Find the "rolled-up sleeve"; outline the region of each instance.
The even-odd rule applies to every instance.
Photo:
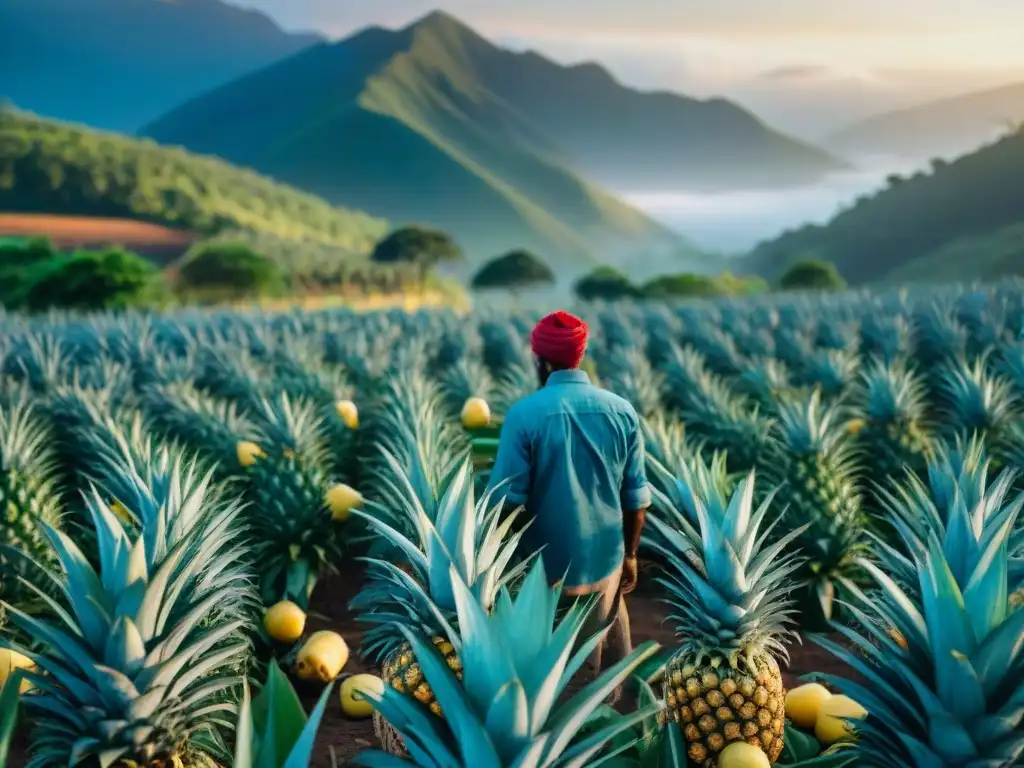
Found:
[[[645,453],[643,437],[638,423],[634,422],[626,457],[626,461],[623,482],[620,497],[623,510],[632,511],[646,508],[650,506],[652,502],[651,492],[647,481],[645,469]]]
[[[490,489],[494,489],[498,497],[504,496],[506,505],[517,506],[526,504],[531,474],[531,450],[528,431],[519,410],[513,407],[508,413],[502,427],[497,454],[488,484]]]

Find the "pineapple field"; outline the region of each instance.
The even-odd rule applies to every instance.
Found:
[[[280,314],[201,312],[0,318],[0,766],[149,768],[419,765],[440,768],[700,767],[999,768],[1024,765],[1024,444],[1024,282],[982,286],[776,295],[686,303],[623,303],[579,307],[592,332],[583,366],[597,383],[629,400],[641,416],[653,502],[644,532],[641,586],[628,600],[635,651],[591,680],[578,674],[598,639],[581,634],[593,601],[566,604],[539,557],[521,548],[523,510],[506,515],[500,488],[487,483],[505,412],[538,386],[527,338],[541,312],[350,311]]]

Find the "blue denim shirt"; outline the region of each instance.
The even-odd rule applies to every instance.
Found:
[[[506,505],[525,505],[527,518],[534,518],[522,540],[530,552],[544,547],[542,555],[549,577],[560,578],[565,573],[565,588],[591,586],[614,574],[624,559],[623,511],[648,507],[652,501],[644,470],[644,446],[637,413],[627,400],[593,385],[585,372],[578,370],[554,371],[543,388],[516,403],[507,412],[490,481],[490,488],[507,480],[495,493],[506,498]]]

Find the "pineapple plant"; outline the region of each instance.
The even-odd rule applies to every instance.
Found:
[[[366,511],[356,512],[378,536],[390,542],[401,554],[403,567],[382,559],[369,559],[366,583],[350,607],[369,628],[364,635],[364,652],[381,662],[384,682],[394,690],[411,696],[431,714],[442,717],[441,707],[424,676],[416,653],[402,634],[396,621],[429,631],[432,645],[443,655],[454,674],[461,674],[461,662],[447,633],[456,607],[450,573],[454,572],[466,584],[485,611],[490,609],[500,589],[516,580],[529,563],[511,564],[523,532],[512,533],[516,520],[515,512],[501,521],[503,502],[486,495],[477,503],[473,488],[471,464],[464,462],[442,493],[435,509],[429,513],[420,502],[411,479],[405,476],[397,458],[384,454],[391,466],[396,489],[386,509],[383,504],[369,503]],[[387,750],[400,755],[404,749],[392,726],[381,716],[375,714],[375,726]],[[409,537],[389,522],[402,515],[415,533]]]
[[[927,404],[924,385],[916,373],[904,366],[873,361],[861,372],[861,379],[853,397],[855,411],[860,415],[847,424],[847,429],[854,434],[860,449],[862,475],[869,479],[872,488],[885,488],[902,478],[907,470],[919,474],[923,473],[933,452],[935,441],[927,417]],[[865,507],[871,514],[879,511],[877,493],[864,494]]]
[[[260,577],[260,593],[267,606],[289,599],[305,611],[319,575],[334,570],[341,557],[342,543],[328,500],[330,486],[325,445],[320,432],[321,420],[314,406],[304,403],[294,404],[283,394],[277,402],[264,401],[258,428],[257,443],[262,451],[245,470],[244,492],[249,504],[245,513],[252,533],[253,554]]]
[[[905,765],[946,767],[983,765],[1004,768],[1019,765],[1024,753],[1024,644],[1024,613],[1010,606],[1010,539],[1024,503],[1020,497],[1006,499],[1004,486],[986,491],[976,506],[954,503],[943,531],[931,530],[924,541],[905,528],[904,553],[892,548],[880,550],[874,561],[862,560],[862,566],[871,576],[876,588],[868,592],[848,584],[855,627],[841,629],[853,650],[824,637],[812,638],[860,674],[861,682],[830,676],[828,681],[864,706],[867,718],[855,722],[857,765],[866,768],[894,768]],[[932,497],[933,506],[913,509],[922,520],[932,519],[931,512],[943,502]],[[904,588],[888,574],[901,573],[917,577]],[[896,642],[888,628],[895,629],[904,642]]]
[[[936,398],[937,413],[936,422],[942,425],[941,436],[948,441],[958,438],[967,438],[976,433],[982,434],[987,440],[997,445],[1009,426],[1020,419],[1021,403],[1009,381],[996,373],[992,373],[985,357],[971,362],[961,359],[954,361],[944,368],[938,380]]]
[[[52,433],[46,421],[40,418],[30,400],[23,397],[7,408],[0,408],[0,543],[8,552],[0,551],[0,599],[26,609],[30,603],[37,603],[31,585],[38,582],[37,564],[45,565],[52,564],[53,552],[44,532],[44,526],[58,528],[61,518],[61,507],[55,479],[56,457],[52,447]],[[19,555],[9,554],[16,549]]]
[[[408,746],[410,761],[397,760],[387,753],[367,752],[355,758],[355,764],[368,766],[409,764],[431,768],[498,768],[529,765],[545,766],[596,765],[633,745],[635,738],[612,751],[605,745],[663,708],[657,702],[580,739],[580,731],[601,702],[642,663],[658,652],[658,645],[647,642],[566,701],[559,704],[558,697],[601,637],[579,638],[588,613],[597,607],[594,599],[577,602],[561,620],[556,622],[561,589],[550,587],[542,562],[538,557],[515,597],[506,589],[500,590],[490,614],[454,567],[449,572],[450,586],[444,590],[453,596],[456,620],[450,623],[438,616],[455,654],[466,662],[458,676],[425,630],[399,624],[399,631],[420,665],[423,681],[434,689],[445,718],[428,716],[403,693],[387,685],[381,694],[369,691],[365,694]],[[430,596],[420,590],[419,601],[430,602]]]
[[[764,544],[768,530],[761,530],[775,508],[771,494],[755,505],[755,481],[753,472],[741,481],[730,498],[721,492],[721,476],[698,460],[677,479],[674,500],[661,495],[649,517],[650,532],[644,532],[648,544],[662,557],[667,573],[656,580],[666,591],[666,601],[672,606],[680,646],[664,668],[663,693],[672,718],[682,730],[690,763],[705,768],[714,768],[723,749],[731,742],[744,741],[760,749],[774,763],[784,747],[785,694],[779,661],[788,662],[787,644],[795,635],[792,624],[791,578],[801,562],[786,549],[805,532],[803,528],[796,528],[774,543]]]
[[[36,725],[29,768],[93,761],[116,768],[156,768],[160,766],[212,766],[228,758],[225,716],[235,712],[234,695],[242,683],[249,662],[252,596],[238,505],[219,496],[193,467],[171,464],[172,476],[145,488],[137,467],[123,466],[120,471],[135,476],[139,486],[133,511],[142,524],[138,533],[125,528],[98,491],[92,491],[86,506],[93,522],[100,559],[97,567],[88,562],[76,544],[65,534],[43,522],[40,526],[56,553],[59,566],[47,569],[46,580],[55,586],[58,597],[46,600],[53,612],[38,618],[6,604],[12,622],[35,646],[15,645],[39,669],[25,675],[35,689],[22,700]]]
[[[239,442],[251,442],[257,431],[255,421],[248,415],[241,413],[234,402],[213,398],[198,390],[192,384],[185,382],[172,382],[167,384],[145,387],[140,394],[141,405],[149,426],[155,431],[197,453],[201,460],[217,468],[219,479],[226,479],[239,474],[241,470],[237,448]]]
[[[958,536],[973,547],[984,547],[992,525],[1001,525],[1007,509],[1015,504],[1014,491],[1020,471],[1014,469],[1003,470],[992,482],[989,478],[992,466],[983,441],[977,436],[969,441],[959,441],[955,446],[941,445],[928,468],[926,482],[908,472],[905,482],[884,495],[883,516],[898,534],[896,543],[880,542],[877,548],[885,553],[890,567],[889,574],[904,589],[914,593],[918,579],[915,557],[926,551],[931,540],[949,541]],[[1006,542],[1010,594],[1024,587],[1024,526],[1019,522],[1011,526]],[[970,528],[956,530],[968,520]]]
[[[724,452],[731,472],[745,472],[753,467],[759,454],[764,451],[768,442],[771,423],[746,401],[733,393],[723,380],[707,371],[700,355],[691,349],[681,350],[677,348],[662,370],[665,383],[664,399],[667,407],[675,412],[686,427],[691,439],[706,446],[707,451]]]
[[[817,390],[806,397],[793,397],[780,403],[773,443],[758,459],[769,487],[778,489],[774,501],[783,514],[781,532],[799,529],[804,532],[792,543],[805,559],[804,566],[796,577],[803,592],[800,604],[802,626],[807,627],[820,626],[832,617],[835,605],[837,579],[855,574],[855,558],[867,549],[866,518],[862,508],[858,481],[856,444],[847,430],[848,420],[841,405],[823,405]]]

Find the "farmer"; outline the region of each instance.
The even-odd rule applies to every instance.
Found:
[[[541,319],[530,338],[541,389],[513,405],[506,416],[489,485],[506,498],[506,508],[524,506],[527,519],[534,518],[525,532],[523,543],[531,553],[540,548],[548,577],[563,577],[563,594],[568,598],[598,594],[600,599],[580,637],[581,641],[610,625],[611,630],[589,661],[595,676],[631,652],[629,620],[622,596],[634,590],[638,579],[637,552],[646,509],[652,501],[644,470],[644,448],[636,411],[627,401],[592,384],[587,373],[579,368],[586,348],[588,327],[581,319],[560,310]]]

